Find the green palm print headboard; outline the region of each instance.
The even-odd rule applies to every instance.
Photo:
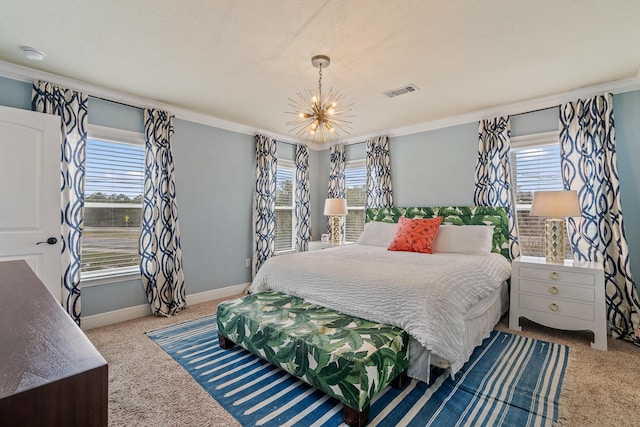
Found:
[[[409,218],[430,218],[439,216],[443,216],[443,223],[448,223],[454,225],[493,225],[494,231],[492,246],[492,252],[498,253],[510,260],[509,249],[509,236],[507,214],[507,209],[502,207],[465,206],[463,207],[404,207],[382,208],[368,208],[366,211],[366,222],[377,221],[382,222],[397,223],[399,218],[402,216]]]

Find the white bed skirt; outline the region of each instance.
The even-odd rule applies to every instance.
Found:
[[[500,288],[484,299],[480,301],[470,309],[465,317],[465,327],[464,350],[468,360],[474,350],[483,340],[489,336],[494,327],[509,308],[509,290],[506,280]],[[408,369],[408,376],[417,380],[428,383],[431,365],[445,369],[449,369],[449,362],[426,349],[414,338],[410,337],[409,345],[410,365]]]

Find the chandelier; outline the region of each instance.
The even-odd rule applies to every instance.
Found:
[[[328,139],[334,139],[344,134],[348,134],[351,129],[351,122],[345,119],[353,117],[344,115],[350,111],[353,104],[344,106],[342,110],[339,106],[346,96],[330,88],[328,92],[323,94],[322,89],[322,70],[330,65],[330,57],[323,55],[317,55],[312,57],[311,61],[314,67],[319,68],[318,92],[314,94],[311,90],[296,93],[297,100],[289,99],[289,105],[295,110],[287,114],[295,114],[297,118],[286,123],[290,128],[290,132],[299,137],[307,139],[313,142],[323,143]]]

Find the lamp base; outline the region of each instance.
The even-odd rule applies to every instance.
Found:
[[[342,243],[342,236],[340,224],[340,216],[332,215],[330,218],[330,223],[331,243],[337,244]]]
[[[545,261],[551,263],[564,263],[565,254],[564,247],[564,219],[551,218],[553,219],[545,219]]]

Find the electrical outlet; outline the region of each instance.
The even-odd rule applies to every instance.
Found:
[[[251,266],[251,260],[250,258],[246,258],[245,263],[245,267],[247,267],[247,268]]]

